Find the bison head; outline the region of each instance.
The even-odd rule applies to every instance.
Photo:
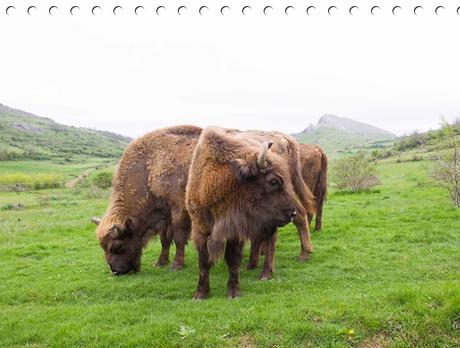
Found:
[[[281,227],[292,221],[296,215],[296,206],[288,169],[284,164],[283,160],[273,153],[269,160],[268,151],[273,143],[264,141],[261,145],[259,152],[255,153],[251,160],[239,159],[233,159],[228,162],[240,186],[240,198],[244,197],[243,202],[237,203],[243,205],[246,218],[251,220],[251,224],[257,226],[257,229],[263,233],[270,235],[275,231],[277,227]]]
[[[100,237],[100,244],[104,251],[106,260],[113,275],[121,275],[129,273],[133,271],[136,272],[140,270],[140,262],[143,246],[142,239],[137,231],[138,227],[135,219],[131,218],[126,219],[122,224],[110,224],[105,227],[103,221],[93,218],[91,220],[98,225],[98,234]]]
[[[203,132],[195,150],[187,185],[186,203],[193,222],[198,226],[205,226],[202,233],[197,230],[191,231],[196,245],[206,243],[210,261],[215,261],[223,254],[227,240],[265,240],[271,238],[277,228],[285,225],[292,221],[299,209],[292,182],[289,158],[270,149],[273,144],[250,136],[244,137],[235,132],[216,127],[209,127]],[[266,140],[272,139],[267,135]]]

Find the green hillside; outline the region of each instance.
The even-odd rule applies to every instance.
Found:
[[[382,147],[391,143],[396,136],[388,131],[360,122],[355,121],[347,118],[326,114],[320,118],[317,125],[311,125],[301,132],[293,135],[299,142],[319,145],[323,148],[330,158],[334,158],[351,151],[357,147],[367,145],[367,146]]]
[[[361,145],[381,147],[385,145],[379,145],[382,144],[391,143],[393,140],[384,140],[376,141],[369,137],[362,135],[346,133],[336,129],[330,128],[320,128],[314,132],[306,134],[302,134],[296,137],[299,142],[310,144],[319,144],[330,157],[333,158],[350,151],[358,146],[363,146]]]
[[[398,138],[382,147],[375,146],[375,144],[367,144],[360,147],[350,150],[355,151],[362,149],[369,151],[374,158],[384,162],[402,162],[428,160],[436,153],[444,151],[452,146],[452,139],[446,136],[445,131],[443,128],[420,133],[414,132],[409,135]],[[460,122],[456,121],[450,125],[455,136],[457,143],[460,143]]]
[[[11,160],[50,160],[66,162],[78,162],[92,158],[117,158],[121,156],[123,150],[130,140],[129,138],[109,132],[63,125],[48,118],[38,116],[0,104],[0,161]]]

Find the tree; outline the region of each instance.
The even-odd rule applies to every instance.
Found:
[[[455,207],[460,207],[460,148],[456,137],[454,124],[451,125],[445,121],[443,121],[442,132],[443,136],[448,142],[448,148],[436,151],[433,157],[434,167],[431,171],[431,175],[439,186],[447,190]]]
[[[332,177],[338,189],[343,190],[356,192],[370,189],[379,183],[379,180],[375,174],[376,172],[376,166],[374,162],[372,162],[364,151],[361,151],[353,155],[336,160],[332,167]]]

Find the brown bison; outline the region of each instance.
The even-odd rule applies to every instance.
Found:
[[[304,144],[299,144],[301,167],[302,176],[307,186],[313,193],[315,197],[317,211],[316,212],[315,230],[320,231],[322,227],[322,214],[324,202],[327,194],[327,182],[328,160],[326,155],[322,149],[318,145]],[[311,222],[313,215],[308,214],[308,221]]]
[[[308,188],[314,193],[316,205],[316,217],[315,230],[321,230],[323,204],[327,193],[327,159],[326,155],[320,147],[316,145],[299,144],[299,152],[302,177]],[[265,256],[265,260],[260,279],[268,279],[272,276],[274,269],[274,261],[276,241],[276,233],[271,240],[267,240],[262,243],[255,241],[251,242],[251,247],[250,258],[246,268],[251,270],[257,267],[261,251]],[[307,261],[310,255],[313,251],[310,234],[309,225],[314,214],[313,210],[308,210],[308,221],[305,221],[304,217],[299,214],[293,222],[297,229],[299,234],[301,245],[301,252],[299,258],[300,261]]]
[[[209,295],[209,271],[215,260],[224,254],[229,269],[228,296],[232,298],[240,296],[239,273],[243,244],[246,239],[257,242],[272,239],[278,227],[284,226],[291,221],[299,214],[306,217],[307,211],[304,207],[314,210],[312,200],[308,195],[308,189],[301,178],[298,146],[293,138],[276,133],[278,141],[272,151],[274,132],[266,133],[267,140],[262,140],[264,132],[241,132],[214,127],[208,127],[203,132],[195,149],[187,183],[186,205],[191,217],[192,225],[192,238],[197,248],[199,256],[199,278],[195,299],[203,299]]]
[[[203,129],[192,126],[177,126],[151,132],[130,143],[123,154],[116,174],[114,178],[112,192],[108,209],[101,221],[93,219],[98,225],[96,232],[107,261],[113,274],[120,275],[139,270],[142,251],[153,235],[160,234],[162,251],[156,264],[160,266],[169,263],[169,249],[173,239],[177,248],[172,269],[181,269],[184,264],[184,249],[190,233],[190,219],[185,206],[185,189],[193,151]]]

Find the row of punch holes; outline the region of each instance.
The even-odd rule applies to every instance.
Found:
[[[276,9],[268,4],[262,9],[261,14],[268,16]],[[189,11],[188,7],[183,5],[173,9],[178,15],[182,15]],[[409,9],[415,15],[420,15],[425,9],[423,6],[419,5]],[[254,9],[248,5],[237,9],[242,15],[246,15]],[[132,13],[136,15],[140,15],[147,10],[144,7],[139,5],[132,10]],[[439,15],[446,10],[444,6],[440,5],[432,8],[434,15]],[[166,6],[161,5],[154,8],[153,10],[156,15],[160,15],[167,10]],[[302,10],[308,15],[313,15],[317,10],[315,6],[311,5]],[[58,6],[52,6],[46,9],[50,16],[57,14],[60,9]],[[125,9],[121,6],[116,6],[109,9],[114,15],[118,15]],[[286,6],[281,9],[286,16],[296,10],[294,6]],[[95,16],[103,10],[102,6],[96,5],[91,8],[91,14]],[[327,14],[331,16],[339,10],[338,6],[332,5],[327,8]],[[67,11],[72,15],[77,15],[81,9],[76,5],[70,7]],[[198,8],[197,14],[204,16],[206,12],[210,11],[209,7],[204,5]],[[223,6],[219,8],[219,13],[223,16],[233,9],[229,6]],[[369,14],[376,15],[382,10],[380,6],[376,5],[370,8]],[[357,13],[361,9],[357,6],[352,6],[346,9],[351,16]],[[26,8],[26,13],[29,15],[33,15],[39,8],[33,5]],[[392,7],[391,8],[391,13],[396,16],[399,12],[403,10],[402,6],[397,5]],[[6,15],[13,15],[16,8],[12,5],[6,7],[5,11]],[[460,5],[456,10],[457,14],[460,15]]]

